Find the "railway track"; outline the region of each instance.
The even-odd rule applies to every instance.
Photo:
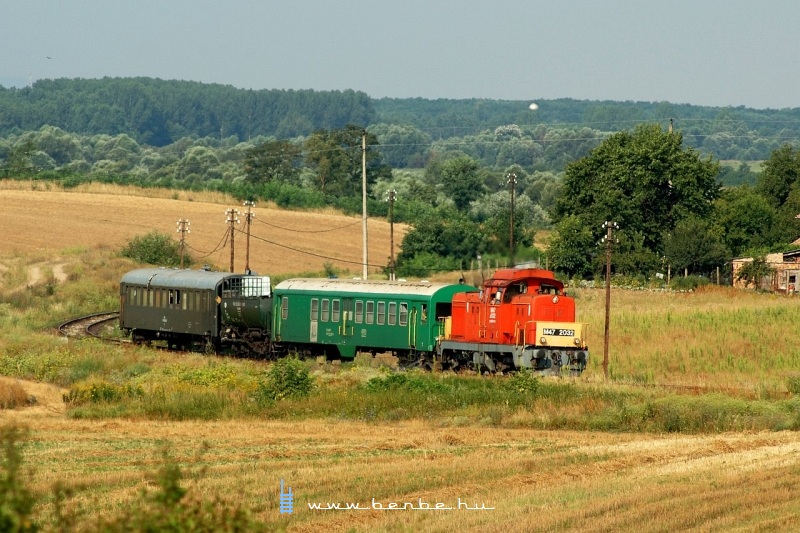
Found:
[[[111,342],[122,342],[118,339],[114,339],[110,338],[104,334],[113,326],[111,322],[118,320],[119,316],[119,312],[102,312],[71,319],[62,323],[58,326],[58,330],[61,335],[70,338],[81,338],[92,337]]]

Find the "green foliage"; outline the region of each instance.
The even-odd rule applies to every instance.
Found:
[[[373,378],[366,382],[365,389],[370,392],[387,391],[399,391],[431,392],[440,393],[446,391],[447,387],[443,383],[428,375],[411,373],[393,373],[383,377],[379,377]]]
[[[256,395],[258,400],[281,400],[287,398],[295,398],[308,396],[313,388],[314,380],[307,365],[297,357],[288,357],[273,362],[267,372],[267,382],[261,382]]]
[[[32,520],[36,498],[27,486],[22,478],[22,470],[23,459],[20,447],[20,441],[24,436],[24,432],[20,429],[13,425],[0,428],[0,447],[2,447],[2,460],[0,474],[0,531],[17,533],[38,531],[38,528]]]
[[[702,286],[710,284],[710,280],[704,277],[692,275],[693,276],[677,276],[672,278],[670,282],[670,288],[675,291],[684,292],[693,291]]]
[[[300,147],[288,141],[282,140],[273,140],[250,148],[245,153],[243,165],[247,180],[253,183],[265,183],[273,181],[292,183],[296,181],[300,173],[299,164],[301,153]]]
[[[78,406],[87,404],[117,402],[121,400],[141,397],[145,394],[142,388],[128,383],[120,385],[100,380],[94,380],[89,382],[77,384],[70,388],[68,392],[63,395],[63,399],[66,404],[72,406]]]
[[[134,237],[121,251],[120,255],[134,260],[141,263],[145,263],[153,265],[174,267],[181,265],[180,244],[168,235],[154,230],[146,234]],[[192,265],[191,257],[187,253],[184,257],[184,265]]]
[[[460,157],[443,162],[440,174],[440,183],[446,195],[452,199],[457,209],[462,212],[468,209],[471,202],[479,198],[486,191],[479,170],[479,162],[469,157]]]
[[[710,222],[694,216],[691,216],[678,222],[674,230],[664,238],[664,253],[672,267],[678,271],[687,269],[691,272],[707,272],[716,266],[722,265],[730,255],[720,236],[717,232],[712,231]]]
[[[768,288],[769,279],[770,279],[775,270],[767,262],[764,256],[754,257],[752,261],[745,263],[739,270],[736,275],[736,280],[752,286],[758,289],[764,288]]]
[[[601,239],[603,221],[616,221],[620,226],[620,231],[640,235],[640,243],[633,249],[638,253],[660,254],[663,250],[663,235],[674,228],[676,223],[692,214],[704,218],[711,214],[714,200],[720,192],[716,178],[719,165],[710,159],[703,160],[696,151],[683,146],[683,136],[679,133],[664,132],[659,125],[639,125],[632,133],[622,132],[610,136],[588,156],[567,166],[562,192],[554,211],[554,221],[558,223],[570,216],[576,216],[585,227],[590,228],[596,242]]]
[[[539,390],[539,381],[533,372],[524,369],[511,375],[506,384],[506,387],[512,392],[523,395],[535,395]]]

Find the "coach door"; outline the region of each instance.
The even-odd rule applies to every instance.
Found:
[[[341,303],[342,307],[341,312],[340,326],[339,330],[341,336],[345,342],[354,335],[354,300],[351,298],[343,298]]]

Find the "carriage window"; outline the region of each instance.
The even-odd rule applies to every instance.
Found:
[[[422,324],[426,324],[427,322],[427,317],[428,311],[427,304],[422,304],[421,309],[421,320]],[[469,306],[469,303],[467,303],[467,306]]]
[[[162,294],[163,290],[162,289],[158,289],[154,291],[155,293],[155,301],[154,306],[157,307],[161,307],[162,298]]]
[[[355,303],[355,322],[359,324],[363,322],[364,305],[364,301],[357,300]]]
[[[311,303],[311,314],[310,319],[313,321],[318,321],[319,319],[319,299],[317,298],[312,298]]]
[[[329,317],[330,301],[327,299],[322,299],[321,317],[321,321],[326,322],[328,321]]]
[[[397,302],[390,302],[388,306],[388,325],[395,325],[397,316]]]
[[[175,305],[177,302],[177,294],[175,293],[179,292],[172,289],[168,289],[168,300],[169,306]]]
[[[386,306],[386,302],[378,302],[377,307],[377,324],[381,325],[385,323]]]
[[[400,303],[400,307],[399,324],[401,326],[406,326],[408,318],[408,303]]]
[[[188,302],[187,304],[187,298],[185,294],[182,294],[182,291],[179,291],[179,300],[182,305],[181,306],[183,310],[187,309]]]
[[[335,298],[332,302],[332,322],[338,323],[340,319],[340,300],[336,299]]]
[[[366,323],[371,325],[374,321],[374,303],[373,301],[370,301],[366,302]]]
[[[289,304],[288,297],[284,296],[281,300],[281,318],[284,319],[288,319],[289,309]]]

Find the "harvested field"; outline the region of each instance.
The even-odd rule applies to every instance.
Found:
[[[421,421],[407,421],[389,425],[333,420],[219,422],[79,421],[66,419],[56,389],[33,385],[40,405],[0,413],[3,423],[27,424],[31,429],[24,457],[34,472],[31,484],[36,491],[47,492],[60,480],[77,490],[72,504],[91,508],[93,513],[115,512],[149,483],[150,475],[158,468],[160,446],[166,441],[185,472],[190,493],[226,495],[253,511],[260,520],[289,531],[626,531],[668,531],[692,529],[715,531],[791,530],[800,526],[800,484],[797,480],[800,439],[792,432],[706,435],[646,435],[472,427],[441,427]],[[280,514],[279,498],[281,478],[294,494],[293,514]],[[358,504],[363,510],[309,509],[309,505]],[[446,510],[412,510],[424,504],[454,507]],[[386,509],[392,503],[408,507],[402,511]],[[40,511],[51,517],[52,507]],[[204,442],[209,450],[198,455]]]
[[[235,240],[235,268],[239,273],[245,269],[246,237],[244,230],[244,208],[232,198],[197,193],[197,200],[189,193],[173,193],[176,199],[143,196],[149,191],[105,186],[99,187],[86,186],[67,191],[58,189],[46,190],[34,183],[0,182],[0,223],[10,237],[0,241],[0,255],[37,255],[43,259],[60,255],[65,249],[101,247],[122,248],[131,238],[156,230],[179,238],[176,229],[177,219],[188,219],[191,224],[187,239],[188,251],[200,265],[210,264],[227,271],[230,265],[230,246],[222,247],[227,227],[225,210],[235,207],[242,212]],[[323,271],[325,262],[342,271],[360,275],[362,268],[362,232],[361,217],[345,216],[331,211],[319,212],[286,211],[275,207],[255,206],[250,241],[250,266],[255,271],[272,275]],[[387,264],[390,253],[390,225],[385,219],[370,219],[368,223],[369,273],[377,273]],[[395,254],[406,230],[405,225],[395,224]]]

